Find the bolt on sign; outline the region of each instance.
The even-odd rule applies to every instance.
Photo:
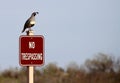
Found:
[[[40,66],[44,64],[44,37],[42,35],[38,35],[30,36],[23,35],[19,37],[19,62],[21,66]]]

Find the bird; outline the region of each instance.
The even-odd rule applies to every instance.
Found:
[[[36,14],[39,14],[39,12],[33,12],[29,18],[27,20],[24,25],[24,27],[22,31],[22,34],[27,28],[31,29],[31,26],[32,28],[35,24],[35,18]]]

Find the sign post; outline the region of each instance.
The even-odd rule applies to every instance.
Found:
[[[19,54],[19,62],[21,66],[27,66],[27,80],[28,82],[26,83],[33,83],[34,81],[34,66],[40,66],[44,64],[44,37],[41,35],[34,35],[33,31],[32,30],[28,30],[30,31],[27,31],[27,36],[25,35],[20,36],[19,41],[20,42],[19,47],[20,47]]]
[[[27,66],[27,74],[28,72],[27,77],[27,83],[33,83],[34,81],[34,67],[32,66]],[[34,35],[33,31],[28,31],[27,34],[28,36],[33,35]]]

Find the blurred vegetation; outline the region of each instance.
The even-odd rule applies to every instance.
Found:
[[[34,73],[34,83],[120,83],[120,58],[115,58],[115,57],[100,53],[98,55],[92,59],[90,59],[86,60],[84,64],[81,66],[79,66],[75,63],[71,63],[64,69],[60,67],[53,63],[51,63],[41,68],[35,68]],[[26,67],[23,67],[19,69],[17,68],[11,68],[0,72],[0,83],[26,83],[27,81],[27,71]]]

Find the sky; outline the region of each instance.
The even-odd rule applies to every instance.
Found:
[[[11,67],[20,67],[19,62],[19,39],[20,35],[26,35],[26,33],[21,33],[22,30],[24,25],[25,21],[30,17],[31,13],[35,11],[40,13],[36,16],[36,24],[32,29],[34,30],[34,34],[37,35],[43,35],[45,39],[45,65],[52,62],[62,67],[66,67],[70,62],[75,62],[79,65],[82,64],[88,59],[92,58],[99,53],[104,53],[108,55],[112,55],[116,57],[120,56],[120,24],[120,0],[11,0],[0,0],[0,18],[1,16],[0,23],[0,55],[0,70],[3,69]]]

